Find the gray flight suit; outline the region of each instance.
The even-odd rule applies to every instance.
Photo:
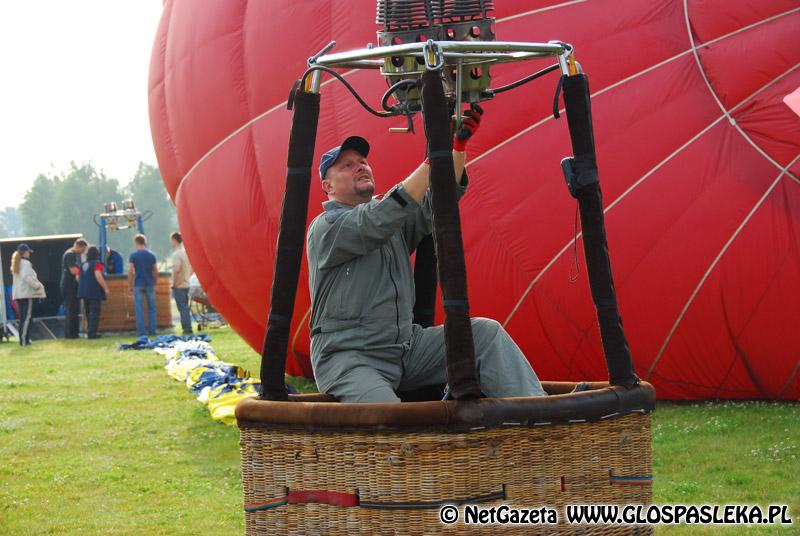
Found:
[[[415,289],[410,257],[420,241],[432,230],[432,212],[429,193],[420,205],[398,184],[382,198],[351,207],[332,200],[323,203],[324,211],[308,226],[307,245],[312,309],[311,318],[311,361],[319,390],[334,396],[341,402],[400,402],[395,392],[445,383],[444,345],[443,326],[424,328],[412,322]],[[510,337],[495,320],[474,317],[472,324],[477,369],[482,391],[489,397],[545,395],[539,381],[525,357]],[[459,186],[459,197],[466,188]]]

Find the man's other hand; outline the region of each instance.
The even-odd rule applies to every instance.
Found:
[[[470,109],[465,112],[461,126],[455,131],[453,148],[455,151],[464,152],[466,148],[467,143],[479,128],[483,113],[483,109],[477,104],[472,104]]]

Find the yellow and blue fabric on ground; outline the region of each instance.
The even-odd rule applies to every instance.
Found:
[[[141,337],[131,344],[121,344],[119,350],[132,350],[151,349],[164,356],[164,367],[170,377],[184,383],[191,392],[197,395],[197,399],[208,407],[211,418],[229,425],[235,424],[235,406],[242,398],[258,396],[260,389],[260,380],[249,377],[249,372],[239,366],[222,361],[215,355],[208,335],[192,335],[188,336],[164,335],[151,340],[146,337]]]

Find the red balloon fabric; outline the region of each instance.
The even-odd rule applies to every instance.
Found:
[[[749,398],[796,399],[800,396],[800,153],[800,118],[790,107],[800,83],[800,5],[797,0],[573,0],[495,0],[498,40],[544,42],[554,39],[570,42],[590,81],[596,144],[611,256],[620,307],[637,372],[655,385],[661,399]],[[202,2],[167,0],[152,54],[149,95],[152,132],[162,176],[176,206],[189,257],[213,303],[252,347],[260,352],[266,321],[282,199],[291,115],[285,102],[308,57],[336,39],[338,52],[375,43],[375,0],[231,0]],[[575,242],[576,202],[568,194],[558,161],[571,153],[566,122],[551,115],[556,74],[487,101],[484,125],[468,149],[471,186],[461,205],[472,314],[502,321],[542,378],[550,380],[604,379],[607,375],[578,232]],[[351,134],[363,135],[373,144],[370,158],[381,192],[404,178],[424,158],[424,134],[417,116],[417,135],[389,134],[389,127],[405,127],[405,118],[378,119],[365,112],[339,83],[325,78],[316,150],[318,155]],[[287,373],[310,376],[307,267],[304,260],[292,324]],[[346,79],[376,107],[387,85],[375,71],[347,72]],[[513,63],[493,68],[493,86],[504,85],[553,62]],[[312,183],[308,221],[321,212],[322,190]]]

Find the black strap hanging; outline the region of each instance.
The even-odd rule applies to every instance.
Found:
[[[261,357],[261,370],[262,400],[288,400],[288,395],[285,380],[286,353],[289,341],[290,328],[303,252],[311,176],[320,106],[320,95],[297,90],[293,102],[295,106],[288,150],[286,187],[283,199],[270,301],[270,309]]]
[[[607,243],[601,192],[598,175],[593,134],[588,78],[582,74],[562,78],[566,111],[572,145],[575,156],[562,164],[571,194],[578,199],[587,269],[591,291],[597,314],[611,384],[631,388],[641,382],[634,371],[629,347],[623,329],[616,298]]]
[[[553,115],[556,119],[560,118],[559,105],[558,107],[559,102],[559,98],[561,93],[565,77],[567,76],[563,75],[559,79],[556,88],[554,96],[553,105]]]

